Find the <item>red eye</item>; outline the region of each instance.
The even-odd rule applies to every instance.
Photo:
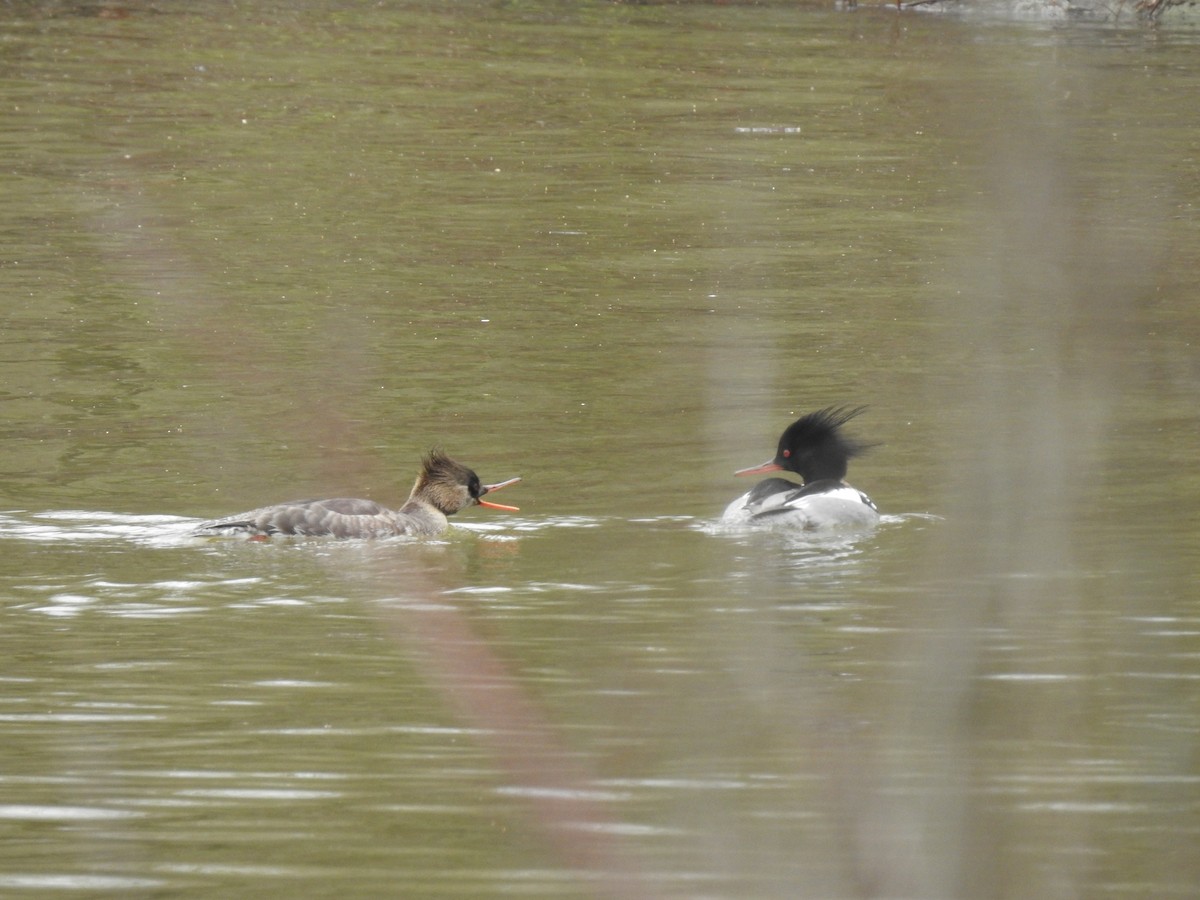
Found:
[[[791,452],[790,450],[784,450],[782,454],[784,458],[790,458]]]

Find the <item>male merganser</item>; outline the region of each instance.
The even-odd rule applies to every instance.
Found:
[[[519,508],[481,500],[484,495],[520,481],[519,476],[496,484],[484,485],[474,471],[436,450],[424,456],[421,471],[405,504],[398,510],[389,509],[371,500],[346,498],[296,501],[265,507],[206,523],[192,533],[198,535],[242,534],[254,539],[264,539],[273,535],[330,536],[341,538],[371,538],[404,535],[431,535],[440,533],[448,527],[447,517],[465,508],[476,504],[497,509],[515,511]]]
[[[780,437],[776,455],[771,461],[735,472],[738,476],[780,471],[796,472],[803,480],[802,486],[781,478],[766,479],[728,506],[722,516],[722,523],[791,528],[810,530],[834,528],[865,528],[879,521],[878,509],[868,496],[844,481],[850,459],[864,452],[869,446],[842,435],[839,428],[865,408],[830,407],[804,415],[787,428]]]

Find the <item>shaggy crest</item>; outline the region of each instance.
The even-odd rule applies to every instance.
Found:
[[[421,495],[446,515],[451,515],[476,502],[483,493],[481,481],[474,471],[452,459],[438,447],[429,451],[422,459],[422,470],[414,484],[413,495]]]
[[[784,431],[780,438],[774,463],[782,468],[801,475],[806,482],[827,479],[841,480],[845,477],[849,460],[866,452],[872,446],[842,434],[841,427],[864,411],[865,407],[828,407],[808,414],[798,419]]]

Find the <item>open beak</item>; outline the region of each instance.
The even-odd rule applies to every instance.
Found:
[[[521,477],[515,477],[496,484],[484,485],[481,490],[480,497],[491,492],[496,491],[520,481]],[[479,499],[478,501],[479,505],[491,508],[508,511],[519,511],[519,507],[508,505],[499,504]]]
[[[783,467],[773,461],[769,461],[760,465],[738,470],[733,475],[738,476],[764,474],[769,472],[782,471]]]

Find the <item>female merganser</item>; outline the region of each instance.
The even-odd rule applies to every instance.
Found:
[[[404,535],[431,535],[440,533],[448,527],[447,517],[465,508],[476,504],[497,509],[515,511],[519,508],[481,500],[484,495],[520,481],[519,477],[484,486],[475,472],[435,450],[424,456],[421,471],[405,504],[398,510],[391,510],[371,500],[346,498],[296,501],[265,507],[206,523],[192,533],[205,536],[235,534],[249,535],[251,539],[264,539],[273,535],[330,536],[341,538],[371,538]]]
[[[862,412],[864,408],[829,407],[803,416],[787,428],[780,437],[775,458],[763,464],[734,472],[738,476],[783,471],[796,472],[803,480],[802,486],[781,478],[766,479],[728,506],[722,516],[722,523],[815,530],[833,528],[863,528],[877,524],[879,512],[869,497],[844,481],[850,459],[864,452],[868,446],[842,435],[839,430],[845,423]]]

